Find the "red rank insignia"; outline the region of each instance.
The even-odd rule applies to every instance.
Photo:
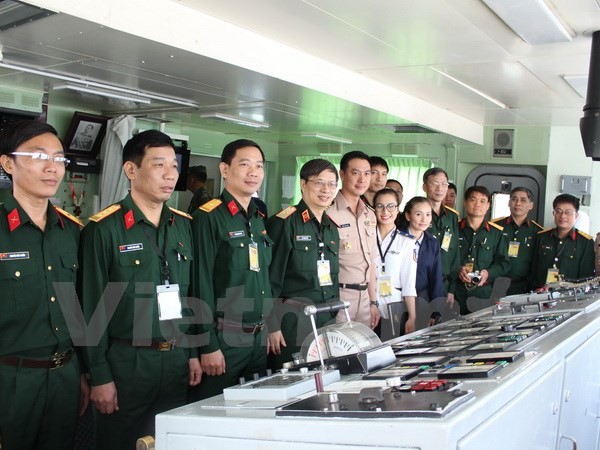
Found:
[[[231,200],[227,205],[228,208],[232,216],[236,215],[239,211],[239,209],[235,201],[233,200]]]
[[[308,210],[304,210],[302,213],[302,218],[304,223],[305,223],[310,220],[310,215]]]
[[[16,208],[8,214],[7,219],[8,217],[8,222],[9,228],[11,232],[13,231],[21,225],[20,217],[17,209]]]
[[[125,227],[128,231],[135,223],[135,219],[134,218],[133,211],[131,210],[124,215],[124,221]]]
[[[571,234],[571,237],[574,241],[576,238],[576,233],[574,229]]]

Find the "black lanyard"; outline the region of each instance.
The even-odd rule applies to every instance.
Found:
[[[378,228],[377,231],[377,244],[382,264],[382,272],[385,273],[385,258],[392,245],[394,241],[398,231],[396,227],[393,232],[392,237],[384,253],[382,251],[380,239]]]
[[[310,219],[310,221],[315,231],[315,235],[317,239],[318,243],[319,251],[319,255],[323,260],[324,258],[324,228],[322,224],[320,226],[316,224],[316,219]]]
[[[152,238],[148,230],[148,228],[151,226],[143,221],[143,230],[151,245],[155,251],[160,260],[161,264],[161,279],[164,284],[169,284],[170,272],[169,265],[166,256],[166,250],[168,238],[168,227],[165,227],[164,239],[163,250],[159,249],[159,248]],[[157,228],[157,235],[159,230]]]
[[[569,235],[565,236],[564,242],[561,246],[559,251],[558,248],[558,243],[555,247],[555,249],[554,266],[557,267],[560,258],[562,254],[565,250],[567,246],[568,240],[568,236]],[[559,244],[561,240],[557,235],[557,237]]]
[[[246,225],[249,236],[254,244],[254,240],[251,223],[250,218],[250,208],[252,204],[252,200],[250,200],[250,202],[248,206],[247,215],[243,208],[239,209],[237,213],[236,214],[240,216],[240,217],[244,223]],[[221,196],[221,200],[225,201],[225,199]],[[236,201],[236,205],[237,207],[237,203]]]

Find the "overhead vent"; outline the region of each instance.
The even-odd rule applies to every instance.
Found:
[[[419,144],[413,143],[392,143],[390,147],[391,156],[396,157],[418,156]]]
[[[0,108],[3,108],[18,111],[25,111],[38,113],[42,113],[42,102],[44,93],[41,91],[36,91],[26,90],[8,86],[0,86]]]
[[[329,156],[334,156],[341,155],[342,153],[342,144],[336,143],[318,143],[318,150],[320,155]]]
[[[44,18],[56,13],[54,12],[31,5],[16,1],[6,0],[0,0],[0,31],[3,31]]]
[[[394,133],[437,133],[437,131],[431,129],[420,125],[414,124],[409,124],[405,125],[394,125]]]

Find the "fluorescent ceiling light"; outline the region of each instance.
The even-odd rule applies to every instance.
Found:
[[[586,98],[588,83],[588,75],[561,75],[564,81],[569,84],[570,87],[580,96],[585,99]]]
[[[226,113],[213,112],[215,113],[206,113],[200,114],[200,118],[212,118],[219,119],[246,126],[258,128],[268,128],[270,127],[269,123],[245,118],[239,116],[224,114]]]
[[[554,43],[563,42],[570,42],[575,34],[565,26],[556,14],[544,0],[483,0],[484,3],[509,27],[526,42],[531,45]]]
[[[473,92],[491,102],[504,109],[507,109],[507,106],[503,103],[496,99],[469,85],[455,78],[441,70],[434,67],[430,68],[447,78],[455,82]]]
[[[38,69],[15,65],[10,63],[0,62],[0,67],[17,71],[34,74],[54,79],[56,79],[83,86],[89,89],[90,87],[95,88],[105,89],[112,92],[117,92],[136,97],[140,97],[167,103],[175,104],[193,108],[199,108],[196,103],[169,97],[165,97],[142,91],[110,85],[103,83],[78,78],[71,76],[54,73]]]
[[[304,137],[312,137],[324,140],[336,142],[346,144],[352,144],[351,140],[339,137],[329,135],[320,133],[302,133],[301,136]]]
[[[135,102],[137,103],[150,104],[151,100],[147,98],[137,97],[139,96],[128,95],[116,92],[111,92],[95,88],[91,88],[84,86],[66,84],[64,85],[58,85],[53,87],[53,90],[70,90],[92,94],[93,94],[105,97],[118,99]]]

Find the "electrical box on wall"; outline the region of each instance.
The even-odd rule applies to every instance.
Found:
[[[591,177],[587,176],[576,176],[562,175],[560,182],[560,192],[573,195],[579,197],[583,195],[587,195],[591,194]]]

